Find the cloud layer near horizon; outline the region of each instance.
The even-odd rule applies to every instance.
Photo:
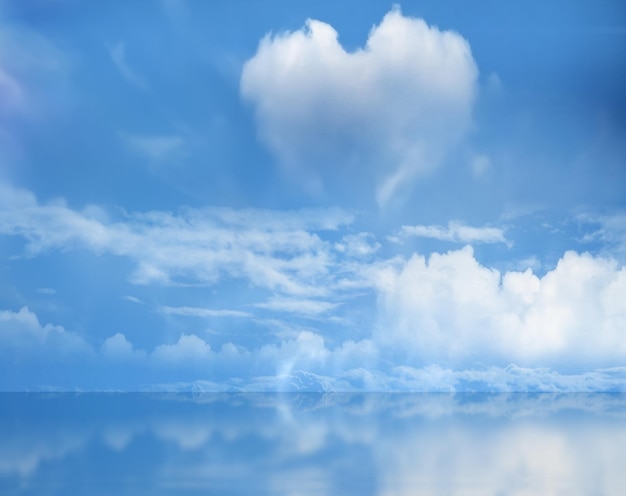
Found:
[[[303,330],[295,338],[249,350],[227,343],[216,351],[201,337],[194,334],[182,334],[176,342],[157,346],[149,352],[134,347],[123,334],[118,333],[106,339],[99,348],[93,347],[77,334],[49,324],[41,325],[36,315],[25,307],[16,312],[0,311],[0,369],[5,380],[0,382],[2,390],[94,389],[98,390],[185,391],[205,392],[226,391],[483,391],[505,392],[512,391],[562,392],[624,391],[625,367],[601,368],[574,373],[564,373],[545,367],[525,368],[514,366],[443,367],[438,365],[421,366],[401,365],[402,358],[380,349],[376,340],[348,341],[333,349],[327,347],[321,335]],[[90,382],[83,383],[73,372],[79,368],[90,375]],[[28,367],[26,363],[37,363],[37,368]]]
[[[364,181],[363,186],[370,195],[375,191],[378,204],[384,205],[416,176],[430,172],[438,166],[446,148],[455,143],[466,131],[470,122],[478,72],[468,42],[456,32],[438,30],[420,19],[403,16],[399,9],[395,7],[370,32],[364,48],[348,53],[339,42],[339,35],[331,25],[310,18],[303,29],[267,36],[259,44],[257,52],[244,66],[241,78],[241,95],[254,105],[260,138],[277,157],[284,167],[315,192],[336,187],[342,177]]]
[[[0,338],[6,377],[37,374],[64,357],[79,361],[96,357],[95,366],[122,373],[129,367],[144,370],[143,383],[214,381],[213,388],[282,389],[398,389],[449,390],[469,388],[500,389],[591,389],[614,388],[623,380],[623,369],[607,370],[622,365],[626,356],[626,267],[610,258],[571,251],[565,252],[553,269],[540,276],[530,270],[501,272],[478,261],[471,246],[442,253],[389,257],[372,234],[347,234],[353,215],[333,209],[292,212],[242,209],[182,209],[178,215],[166,212],[126,213],[114,221],[100,206],[76,211],[60,201],[42,205],[29,192],[4,186],[0,211],[0,233],[24,240],[25,255],[35,258],[43,253],[81,250],[95,254],[106,253],[133,261],[137,268],[130,275],[130,283],[157,287],[192,277],[208,287],[241,279],[270,293],[253,293],[243,310],[166,305],[151,308],[155,314],[183,319],[214,318],[259,322],[261,311],[275,319],[264,321],[274,338],[246,343],[228,340],[212,346],[211,339],[179,325],[177,334],[149,349],[136,348],[123,332],[113,329],[104,341],[55,325],[41,324],[36,314],[27,308],[4,310],[0,315]],[[355,324],[341,308],[365,292],[377,298],[370,322]],[[334,319],[345,321],[349,334],[333,333],[326,325]],[[34,356],[41,367],[36,370],[27,366]],[[286,313],[293,317],[287,325],[278,318]]]
[[[478,263],[470,246],[459,250],[432,254],[427,258],[416,253],[397,269],[388,268],[381,279],[379,286],[384,327],[380,331],[380,340],[403,344],[408,354],[421,363],[442,363],[450,365],[479,360],[496,364],[514,363],[535,366],[548,363],[557,367],[576,368],[620,363],[626,355],[626,269],[615,261],[567,251],[553,269],[540,278],[529,269],[523,272],[513,271],[502,273]]]

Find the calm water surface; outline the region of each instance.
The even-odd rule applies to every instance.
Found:
[[[216,394],[196,395],[174,394],[26,394],[0,393],[0,495],[160,494],[291,495],[626,495],[626,394],[316,394]]]

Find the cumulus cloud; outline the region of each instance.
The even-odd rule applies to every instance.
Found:
[[[449,221],[447,227],[435,225],[424,225],[402,226],[398,233],[389,237],[392,242],[402,242],[408,238],[413,237],[419,237],[428,238],[459,243],[503,243],[510,245],[511,243],[507,240],[503,229],[494,227],[487,226],[479,227],[469,226],[459,221]]]
[[[157,346],[151,354],[151,358],[158,361],[168,363],[192,362],[208,361],[212,353],[210,345],[196,335],[189,335],[183,334],[175,344],[168,345],[166,344]]]
[[[481,265],[474,257],[472,247],[441,254],[433,253],[428,259],[416,254],[398,268],[390,266],[380,273],[379,283],[382,320],[378,338],[389,345],[402,347],[422,362],[462,365],[483,361],[496,364],[514,363],[531,365],[548,364],[564,367],[581,367],[623,363],[626,353],[626,269],[613,260],[572,252],[565,253],[554,269],[539,277],[530,270],[500,274],[497,270]]]
[[[79,335],[66,331],[63,327],[49,324],[42,325],[39,321],[37,315],[26,307],[22,307],[18,312],[7,310],[0,311],[0,355],[4,356],[4,360],[19,360],[32,354],[48,354],[54,357],[60,357],[75,354],[91,353],[91,348]]]
[[[8,353],[0,363],[4,376],[20,377],[26,374],[36,378],[34,388],[46,385],[74,388],[75,383],[59,382],[58,367],[59,360],[70,369],[78,367],[92,377],[116,375],[132,375],[136,377],[127,383],[126,388],[177,391],[409,391],[486,391],[495,392],[518,391],[554,392],[573,391],[623,391],[626,383],[626,367],[591,369],[574,373],[563,373],[547,367],[489,366],[467,366],[447,367],[439,365],[414,366],[415,359],[407,363],[402,354],[387,347],[388,343],[376,336],[358,341],[347,340],[334,347],[329,346],[320,334],[311,330],[302,330],[280,341],[248,350],[228,342],[214,350],[206,340],[195,334],[181,334],[176,341],[155,346],[151,351],[135,348],[123,333],[116,333],[105,340],[97,353],[80,337],[59,327],[48,324],[42,326],[34,313],[23,307],[19,312],[0,311],[0,352]],[[412,342],[397,340],[396,346],[410,346]],[[32,370],[30,359],[37,359],[38,370]],[[203,379],[186,382],[199,377]]]
[[[277,157],[286,169],[309,183],[314,190],[336,186],[339,178],[350,178],[350,184],[360,180],[366,181],[365,186],[375,190],[379,204],[385,205],[399,189],[417,176],[430,172],[439,165],[446,149],[464,135],[470,123],[478,71],[467,40],[455,32],[439,30],[420,19],[403,16],[398,8],[394,8],[370,31],[365,47],[349,53],[341,45],[334,27],[321,21],[309,19],[301,30],[265,36],[261,41],[256,54],[244,65],[240,85],[242,97],[254,105],[260,138]]]
[[[120,359],[125,360],[130,360],[143,359],[146,357],[146,353],[142,350],[136,350],[133,346],[122,333],[116,333],[116,334],[106,339],[102,345],[101,350],[102,355],[106,358],[116,360]]]
[[[370,363],[376,355],[374,345],[368,340],[358,342],[348,341],[332,349],[328,347],[320,334],[307,330],[302,330],[277,343],[267,344],[255,349],[245,349],[230,343],[223,344],[220,349],[213,349],[207,341],[195,334],[181,334],[176,342],[158,345],[150,352],[135,348],[124,335],[119,333],[107,339],[101,349],[102,356],[112,365],[120,367],[123,360],[130,365],[141,363],[148,367],[152,384],[158,383],[157,378],[184,379],[196,376],[210,378],[217,382],[209,383],[206,379],[198,381],[198,388],[219,391],[238,389],[250,391],[269,390],[331,390],[352,389],[348,381],[332,378],[333,370],[341,375],[343,369]],[[163,385],[167,389],[177,389],[189,383]]]

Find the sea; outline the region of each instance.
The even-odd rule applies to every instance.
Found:
[[[0,393],[0,495],[12,495],[360,495],[617,495],[626,495],[626,394],[618,393],[254,393],[45,393]]]

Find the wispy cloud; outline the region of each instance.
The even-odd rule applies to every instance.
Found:
[[[4,173],[22,153],[23,130],[21,125],[15,125],[20,121],[34,119],[34,122],[40,122],[68,108],[68,78],[71,68],[68,56],[41,33],[29,28],[23,23],[13,23],[3,18],[0,22],[0,159],[2,163],[0,174]]]
[[[129,63],[126,56],[126,48],[125,43],[119,42],[109,49],[111,58],[115,66],[127,82],[136,87],[142,90],[148,90],[148,85],[145,79],[134,70]]]
[[[130,258],[136,262],[136,269],[129,279],[136,284],[170,284],[179,282],[205,284],[216,284],[223,278],[245,278],[253,285],[288,295],[312,296],[330,293],[340,277],[346,278],[351,275],[333,271],[337,261],[331,244],[320,237],[319,232],[336,229],[352,222],[353,215],[339,209],[315,209],[281,212],[250,209],[239,210],[224,208],[182,209],[177,213],[155,211],[146,213],[127,214],[116,221],[107,220],[100,215],[92,215],[92,208],[81,211],[70,209],[61,202],[41,206],[31,193],[0,185],[0,233],[19,236],[25,238],[27,255],[32,256],[47,250],[87,249],[99,253],[108,253]]]
[[[281,312],[294,313],[299,315],[312,316],[326,313],[338,306],[338,304],[325,301],[305,299],[278,297],[274,297],[265,302],[255,304],[256,307],[268,310]]]
[[[25,92],[19,83],[0,66],[0,117],[10,112],[15,111],[23,107],[25,100]]]
[[[352,257],[361,258],[370,256],[376,253],[381,247],[380,243],[376,242],[373,234],[364,232],[354,235],[345,235],[340,242],[335,243],[334,247],[338,251]]]
[[[603,250],[622,257],[626,257],[626,212],[621,212],[605,215],[600,215],[587,212],[576,215],[576,220],[584,225],[593,226],[592,232],[587,232],[580,238],[583,243],[599,242],[603,245]]]
[[[161,312],[168,315],[173,315],[193,317],[200,317],[204,318],[211,317],[227,317],[246,318],[251,316],[248,312],[225,309],[214,309],[198,307],[189,307],[187,306],[179,307],[164,306],[160,308]]]
[[[188,18],[190,14],[190,8],[188,4],[187,0],[161,0],[161,5],[163,10],[168,17],[176,21],[182,22]]]
[[[126,295],[121,298],[124,300],[132,303],[139,304],[144,304],[144,301],[136,297],[130,295]]]
[[[176,135],[140,135],[122,134],[122,137],[130,149],[146,157],[153,162],[160,162],[175,161],[184,157],[186,150],[186,141],[182,136]]]
[[[391,241],[399,243],[404,241],[409,238],[416,237],[428,238],[458,243],[503,243],[510,246],[511,242],[506,239],[504,230],[500,228],[488,226],[476,227],[467,225],[459,221],[449,221],[447,227],[436,225],[425,225],[403,226],[398,233],[389,237]]]
[[[473,156],[470,162],[471,171],[474,177],[478,178],[484,176],[488,172],[491,167],[491,159],[486,155],[482,154],[478,154]]]

